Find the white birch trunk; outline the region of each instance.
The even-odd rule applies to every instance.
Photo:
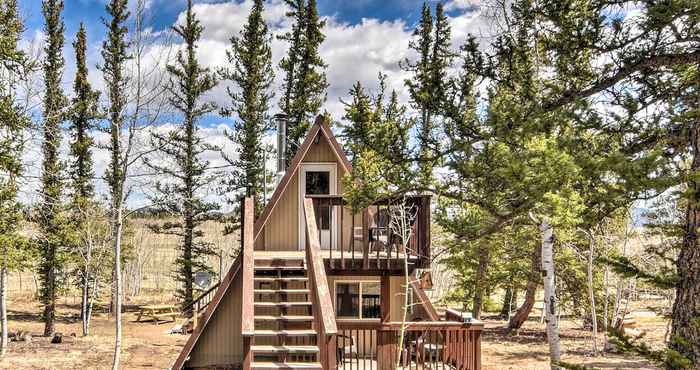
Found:
[[[544,284],[545,303],[547,336],[549,344],[551,367],[553,369],[559,369],[558,363],[560,362],[560,343],[558,323],[558,319],[556,314],[557,302],[555,280],[555,273],[553,257],[553,228],[545,218],[540,222],[539,229],[542,235],[542,268]]]
[[[608,313],[609,309],[609,293],[608,289],[609,275],[609,266],[606,265],[604,272],[604,311],[603,316],[604,314],[603,320],[604,341],[603,352],[608,348],[608,333],[609,317]]]
[[[115,344],[112,370],[119,370],[122,335],[122,308],[122,290],[121,281],[122,277],[121,270],[121,257],[122,227],[123,219],[121,201],[118,201],[114,222],[115,223],[114,234],[114,289],[115,331]]]
[[[595,297],[593,283],[593,272],[594,250],[594,241],[593,236],[594,235],[590,234],[590,238],[589,249],[587,279],[588,277],[588,287],[591,310],[592,336],[592,340],[593,356],[596,357],[598,353],[597,348],[597,342],[596,337],[598,329],[597,326],[597,318]]]
[[[6,354],[8,343],[8,338],[9,334],[7,314],[6,292],[7,288],[7,268],[4,264],[0,268],[0,338],[0,359]]]

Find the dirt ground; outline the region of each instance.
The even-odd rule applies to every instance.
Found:
[[[111,369],[114,340],[114,321],[105,313],[99,312],[94,315],[89,337],[82,337],[78,306],[63,304],[58,305],[58,322],[56,330],[64,335],[65,341],[61,344],[51,344],[49,338],[39,336],[43,333],[43,325],[40,321],[41,308],[38,303],[13,301],[10,305],[8,312],[10,323],[10,332],[28,331],[35,335],[30,343],[20,342],[11,342],[6,358],[0,361],[0,369],[52,370],[57,369]],[[126,312],[124,316],[122,369],[167,369],[184,345],[187,337],[179,334],[164,334],[175,325],[171,323],[157,325],[145,322],[136,324],[136,312]]]
[[[8,354],[0,363],[0,369],[61,369],[109,369],[112,359],[114,323],[106,313],[96,313],[93,321],[91,337],[81,337],[80,323],[77,306],[65,302],[58,307],[58,321],[57,330],[68,338],[61,344],[51,344],[49,338],[39,337],[44,328],[40,321],[41,308],[38,303],[27,301],[20,302],[12,301],[9,312],[11,333],[20,330],[28,331],[35,335],[31,343],[11,342]],[[487,318],[482,345],[483,370],[510,369],[527,370],[548,369],[548,349],[543,325],[534,315],[516,335],[505,335],[501,329],[506,322]],[[136,323],[136,312],[126,312],[125,317],[122,363],[124,369],[165,369],[172,364],[186,340],[186,336],[166,333],[175,324]],[[658,369],[645,361],[628,355],[592,356],[590,332],[580,329],[580,323],[564,319],[561,324],[562,352],[564,361],[581,364],[600,369]],[[665,329],[664,321],[647,310],[640,308],[631,315],[647,333],[647,339],[657,346],[661,345]],[[599,334],[598,343],[602,348],[603,336]]]

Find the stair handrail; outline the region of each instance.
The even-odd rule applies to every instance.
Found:
[[[188,305],[184,306],[181,310],[182,313],[188,313],[191,309],[193,313],[196,314],[198,313],[208,306],[216,290],[219,286],[221,282],[217,282],[205,291],[195,298]],[[199,304],[203,300],[208,297],[209,298],[207,302],[203,304]]]
[[[337,329],[331,296],[326,276],[324,262],[320,252],[320,244],[314,208],[312,199],[304,198],[303,205],[306,223],[307,237],[306,256],[308,276],[308,284],[310,289],[317,329],[317,344],[320,350],[320,355],[319,359],[324,369],[332,370],[336,369]]]
[[[307,262],[307,269],[309,270],[310,284],[314,292],[314,297],[319,309],[323,331],[326,334],[337,334],[337,330],[330,291],[328,286],[323,259],[320,254],[320,248],[319,237],[313,205],[313,200],[305,197],[304,202],[304,208],[306,221],[307,237],[307,246],[306,250]]]
[[[242,311],[241,334],[245,337],[249,337],[254,335],[254,292],[253,288],[254,278],[254,241],[253,237],[254,213],[254,204],[251,197],[245,197],[241,203],[241,242],[242,264]]]

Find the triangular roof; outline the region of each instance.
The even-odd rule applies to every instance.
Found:
[[[273,211],[277,205],[281,197],[296,174],[303,160],[318,134],[321,135],[328,141],[332,151],[345,171],[349,173],[352,172],[352,166],[346,155],[329,126],[325,121],[322,115],[318,115],[314,124],[309,130],[302,144],[297,151],[285,173],[275,190],[269,202],[267,203],[260,216],[255,222],[254,231],[254,241],[258,238]]]
[[[317,135],[322,135],[328,142],[334,154],[345,171],[352,172],[352,166],[332,131],[320,114],[314,124],[309,130],[302,144],[292,160],[283,177],[273,193],[272,197],[263,210],[259,218],[254,223],[254,240],[257,238],[293,177],[297,172],[303,160]],[[179,355],[172,368],[174,370],[179,370],[183,367],[212,316],[232,285],[233,281],[241,267],[241,260],[240,255],[231,266],[207,308],[200,324],[193,331]]]

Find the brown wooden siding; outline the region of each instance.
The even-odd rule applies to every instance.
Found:
[[[299,171],[294,175],[270,216],[256,245],[256,250],[281,251],[298,251],[299,229]],[[301,163],[337,163],[337,190],[340,195],[343,191],[342,180],[345,173],[342,165],[333,152],[328,140],[319,133],[320,138],[318,143],[312,144]],[[348,212],[343,215],[343,224],[349,224],[351,219]],[[343,235],[343,245],[349,245],[349,236]]]
[[[204,368],[241,363],[243,351],[243,345],[241,333],[241,310],[242,280],[239,275],[235,277],[229,292],[224,297],[195,346],[187,363],[187,368]]]
[[[404,300],[403,296],[404,292],[403,286],[404,276],[390,276],[390,291],[391,301],[390,308],[391,306],[390,321],[398,322],[403,320],[401,318]],[[335,281],[372,281],[381,282],[381,276],[352,276],[334,275],[332,276],[328,276],[329,287],[334,305],[336,304],[335,299]]]

